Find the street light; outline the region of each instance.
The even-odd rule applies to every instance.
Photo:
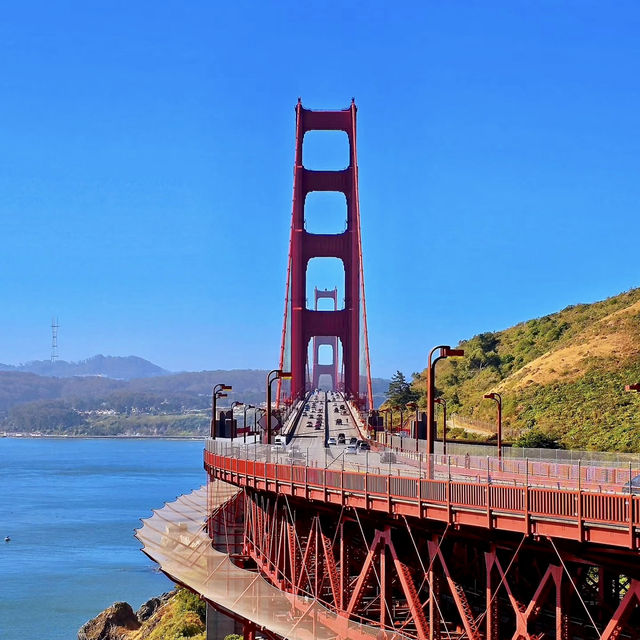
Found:
[[[494,400],[496,402],[498,410],[497,417],[497,436],[498,456],[499,461],[502,456],[502,399],[499,393],[492,392],[483,396],[485,400],[486,399]]]
[[[290,372],[284,372],[279,369],[274,369],[267,374],[266,383],[267,407],[267,444],[271,444],[271,385],[274,381],[279,379],[284,380],[292,377]]]
[[[440,345],[435,347],[430,351],[428,359],[427,380],[427,455],[434,454],[434,444],[435,436],[434,432],[435,396],[435,366],[438,361],[450,357],[464,356],[464,349],[453,349],[447,345]],[[433,358],[434,352],[440,350],[439,356]]]
[[[212,415],[210,429],[210,437],[216,440],[216,402],[218,398],[227,397],[227,395],[224,391],[232,390],[232,386],[224,384],[217,384],[213,387],[212,394]]]
[[[415,410],[414,434],[415,442],[415,446],[416,454],[418,451],[418,416],[418,406],[416,402],[409,402],[406,406],[410,411]]]
[[[387,445],[387,437],[389,430],[389,425],[388,414],[392,412],[390,408],[387,408],[383,409],[379,409],[380,413],[384,413],[384,444]]]
[[[258,412],[261,412],[261,418],[266,412],[266,410],[258,407],[254,407],[255,411],[254,412],[254,436],[259,434],[259,427],[257,415],[258,415]]]
[[[232,442],[234,437],[233,418],[233,410],[235,407],[244,405],[244,403],[240,401],[234,401],[231,405],[232,414],[231,435],[231,440]]]
[[[434,402],[441,405],[443,410],[443,455],[446,455],[447,451],[446,452],[447,444],[447,417],[446,400],[441,397],[434,399]]]
[[[247,430],[248,430],[247,423],[247,409],[255,407],[251,404],[243,403],[244,408],[243,415],[243,440],[245,444],[246,442]]]

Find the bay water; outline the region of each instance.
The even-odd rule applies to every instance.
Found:
[[[202,461],[203,441],[116,439],[96,439],[0,438],[0,639],[5,640],[36,638],[47,640],[75,640],[79,626],[116,601],[126,601],[136,608],[149,598],[171,589],[173,585],[140,550],[140,543],[133,536],[134,529],[140,526],[139,519],[150,516],[150,511],[205,483]]]

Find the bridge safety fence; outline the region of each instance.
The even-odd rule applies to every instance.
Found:
[[[305,448],[294,443],[287,447],[254,443],[233,442],[208,438],[206,442],[206,450],[221,456],[290,468],[294,481],[302,481],[305,470],[348,471],[380,477],[389,476],[404,477],[414,487],[416,478],[441,480],[516,487],[522,486],[559,489],[587,492],[627,494],[640,494],[640,461],[630,462],[625,466],[606,466],[582,465],[580,460],[574,463],[526,458],[503,458],[456,453],[448,454],[437,453],[430,456],[419,452],[398,449],[382,448],[378,451],[361,451],[354,453],[346,447],[336,446],[325,447],[316,445]],[[340,482],[328,472],[328,482]]]
[[[634,466],[640,466],[640,454],[635,453],[537,448],[526,448],[507,446],[502,446],[502,458],[539,460],[549,462],[576,464],[583,466],[619,467],[628,468],[629,462]],[[379,443],[392,448],[410,452],[415,450],[426,454],[426,440],[418,440],[417,446],[415,439],[407,436],[391,435],[379,431],[375,436]],[[476,444],[448,441],[446,447],[449,454],[467,453],[478,456],[496,456],[497,448],[495,444]],[[443,453],[443,441],[435,441],[434,446],[436,453]]]

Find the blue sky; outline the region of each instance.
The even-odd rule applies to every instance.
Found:
[[[640,5],[636,2],[545,1],[463,2],[31,2],[5,4],[0,22],[0,362],[13,363],[49,357],[51,315],[60,317],[59,357],[74,361],[97,353],[142,356],[172,370],[273,367],[278,359],[291,206],[295,103],[299,95],[308,108],[342,108],[357,98],[361,212],[373,374],[421,370],[429,348],[558,310],[570,304],[593,301],[640,285],[637,224],[640,195]],[[335,159],[329,144],[315,151],[318,163]]]

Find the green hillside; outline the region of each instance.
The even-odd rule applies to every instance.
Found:
[[[635,289],[600,302],[571,306],[557,313],[525,322],[499,332],[483,333],[459,344],[466,351],[463,358],[441,361],[437,366],[437,389],[447,399],[449,413],[486,423],[495,420],[495,404],[482,398],[483,394],[493,391],[501,392],[503,399],[503,422],[506,437],[512,440],[541,433],[556,439],[562,447],[640,452],[640,394],[624,392],[625,384],[640,382],[640,289]],[[425,405],[425,370],[413,380],[413,387],[421,393],[420,404]]]

